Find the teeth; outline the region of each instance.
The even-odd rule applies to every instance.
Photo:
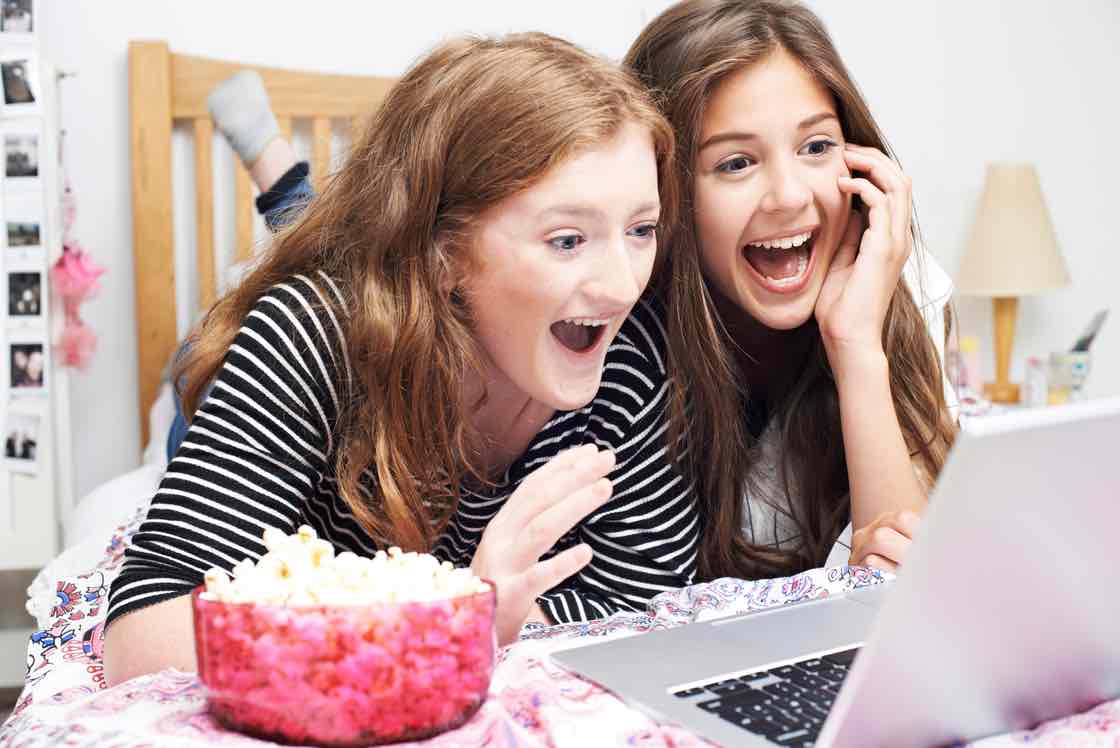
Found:
[[[609,323],[609,318],[605,318],[603,319],[573,319],[561,320],[566,323],[583,326],[594,327],[602,326]]]
[[[766,249],[789,249],[800,246],[810,239],[812,235],[811,231],[806,233],[796,236],[773,240],[758,242],[749,242],[748,246],[765,248]]]

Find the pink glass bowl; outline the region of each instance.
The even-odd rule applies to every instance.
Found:
[[[201,598],[202,586],[192,592],[196,651],[200,679],[206,688],[210,713],[225,727],[283,743],[311,743],[328,746],[361,746],[427,738],[465,723],[481,706],[487,695],[496,652],[494,585],[487,592],[439,601],[362,605],[282,606],[208,601]]]

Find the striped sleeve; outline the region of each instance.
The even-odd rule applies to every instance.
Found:
[[[620,331],[607,358],[600,390],[591,407],[586,440],[616,451],[617,465],[612,473],[613,497],[601,510],[585,519],[576,529],[577,540],[591,545],[594,559],[581,572],[539,599],[543,609],[558,623],[594,619],[620,611],[645,611],[651,598],[664,591],[680,588],[694,581],[701,523],[692,485],[676,467],[669,453],[666,433],[669,390],[663,317],[655,302],[644,301],[637,305]]]
[[[342,308],[336,287],[325,277],[296,277],[269,290],[247,315],[205,400],[192,421],[184,441],[167,470],[111,588],[108,623],[134,610],[186,594],[202,582],[205,571],[216,566],[229,570],[243,558],[258,559],[265,551],[260,539],[265,528],[271,526],[292,534],[303,520],[306,500],[313,492],[328,463],[342,382],[339,372],[347,372],[341,329],[333,308]]]

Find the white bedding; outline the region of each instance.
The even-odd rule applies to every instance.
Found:
[[[50,612],[57,602],[57,584],[59,580],[88,572],[103,559],[106,546],[115,529],[152,498],[167,467],[166,440],[175,413],[171,386],[165,382],[149,413],[149,428],[150,438],[143,455],[143,463],[139,468],[114,478],[98,486],[78,502],[68,517],[63,520],[63,543],[65,550],[43,568],[28,587],[26,609],[36,620],[40,628],[47,627]]]

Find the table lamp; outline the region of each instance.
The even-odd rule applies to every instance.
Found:
[[[976,218],[958,274],[957,287],[961,294],[993,298],[996,369],[996,380],[985,384],[984,395],[997,404],[1019,402],[1019,386],[1008,381],[1019,296],[1038,294],[1069,285],[1070,277],[1059,248],[1041,190],[1036,170],[1032,164],[993,163],[988,165],[985,184]]]

